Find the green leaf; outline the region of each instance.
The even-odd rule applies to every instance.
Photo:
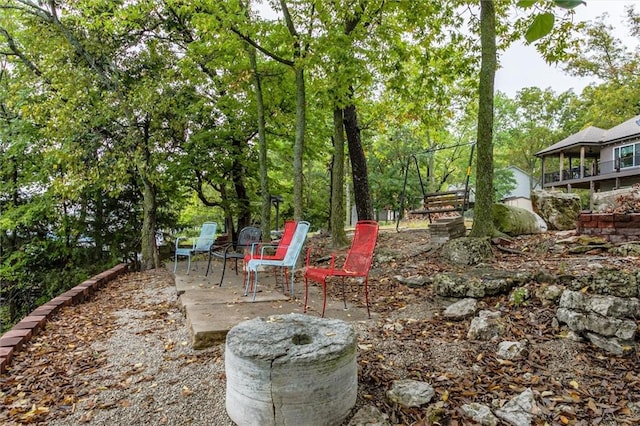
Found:
[[[520,7],[524,8],[528,8],[534,5],[537,1],[538,0],[521,0],[517,2],[517,6]]]
[[[545,14],[540,14],[535,17],[534,20],[527,30],[525,34],[525,38],[528,43],[531,43],[541,38],[550,33],[554,25],[555,20],[555,16],[551,13],[543,13]]]
[[[586,2],[581,0],[554,0],[554,3],[559,7],[567,9],[572,9],[580,5],[586,5]]]

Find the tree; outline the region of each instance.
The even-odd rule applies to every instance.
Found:
[[[593,84],[584,89],[582,93],[583,103],[583,110],[581,114],[582,122],[604,128],[609,128],[618,124],[621,118],[629,118],[637,115],[640,110],[640,92],[628,89],[640,85],[640,54],[636,51],[631,51],[619,40],[612,36],[613,28],[601,20],[587,25],[581,32],[580,43],[570,52],[565,63],[565,70],[572,75],[595,78],[603,83]],[[630,33],[634,30],[634,11],[629,9],[629,19]]]
[[[469,236],[476,237],[483,237],[492,236],[497,233],[492,219],[493,189],[493,159],[494,83],[497,61],[495,10],[493,0],[481,0],[480,22],[481,40],[481,67],[479,76],[478,101],[477,148],[477,176],[476,180],[477,184],[473,226]]]

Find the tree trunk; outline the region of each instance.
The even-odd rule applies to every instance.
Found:
[[[258,130],[259,163],[260,183],[260,191],[262,200],[261,207],[261,218],[262,240],[268,242],[270,241],[271,219],[271,200],[268,181],[267,158],[267,149],[264,102],[261,84],[261,77],[258,71],[255,47],[247,46],[248,51],[252,70],[253,70],[253,80],[256,99],[256,107]]]
[[[365,154],[362,145],[360,131],[358,124],[356,106],[351,102],[348,106],[344,108],[344,123],[348,144],[349,153],[352,169],[352,176],[356,208],[358,220],[373,220],[373,210],[368,179],[368,174]]]
[[[304,142],[306,127],[306,100],[304,76],[304,68],[295,67],[296,93],[296,127],[294,147],[293,170],[293,182],[294,220],[303,220],[303,158]]]
[[[251,224],[251,214],[250,203],[245,182],[245,174],[246,174],[244,165],[238,156],[234,156],[233,165],[231,171],[231,177],[233,184],[238,207],[237,228],[238,233],[243,228]],[[233,139],[234,151],[240,153],[244,152],[243,141]],[[234,241],[237,239],[237,235],[233,232],[231,235]]]
[[[494,4],[492,0],[481,0],[481,18],[480,22],[481,38],[481,67],[479,79],[479,102],[477,132],[477,143],[476,194],[473,225],[470,236],[475,237],[484,237],[491,236],[497,233],[493,223],[492,213],[493,195],[493,127],[494,115],[494,82],[497,63],[496,54],[495,15]]]
[[[147,178],[142,176],[143,190],[143,220],[141,236],[141,270],[155,269],[160,265],[158,249],[157,249],[155,236],[157,213],[157,202],[155,185]]]
[[[333,119],[334,130],[333,139],[334,151],[331,174],[332,183],[331,181],[330,220],[330,225],[333,247],[340,247],[346,245],[348,241],[344,230],[345,224],[344,191],[344,164],[345,160],[344,149],[345,148],[343,114],[341,108],[334,108]]]

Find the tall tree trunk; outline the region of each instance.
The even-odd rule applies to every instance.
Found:
[[[251,215],[250,202],[245,182],[246,171],[243,163],[239,160],[239,156],[234,156],[231,172],[231,177],[233,184],[238,207],[237,230],[238,231],[251,224]],[[234,151],[241,154],[244,150],[243,141],[235,139],[233,139]],[[237,240],[237,235],[232,232],[233,241]]]
[[[245,41],[245,46],[249,59],[252,71],[252,77],[256,103],[256,110],[258,133],[259,167],[259,174],[261,201],[261,213],[260,217],[261,221],[262,240],[266,242],[270,242],[271,218],[271,195],[269,190],[269,186],[267,164],[267,147],[264,102],[262,87],[262,79],[258,69],[256,47]],[[249,11],[247,6],[244,2],[240,2],[241,6],[244,10],[246,18],[250,19]],[[276,222],[276,229],[278,225]]]
[[[352,176],[356,209],[358,220],[372,220],[374,217],[369,185],[366,159],[362,145],[360,131],[358,124],[356,107],[353,102],[343,109],[344,123],[348,144],[349,153],[352,169]]]
[[[253,81],[256,99],[256,107],[258,130],[259,163],[260,183],[260,191],[262,200],[261,207],[261,219],[262,237],[263,241],[270,241],[271,219],[271,198],[269,188],[267,165],[267,148],[265,118],[264,103],[260,76],[257,65],[256,50],[251,46],[247,47],[253,74]]]
[[[157,215],[157,200],[156,195],[157,191],[155,185],[145,176],[142,177],[143,189],[143,221],[141,233],[141,270],[155,269],[160,266],[159,255],[157,248],[155,236]]]
[[[477,134],[477,145],[476,194],[473,225],[470,236],[477,237],[486,237],[496,234],[492,216],[493,192],[493,132],[494,110],[494,83],[497,64],[496,54],[495,13],[493,0],[482,0],[480,25],[481,35],[481,67],[479,79],[479,100]]]
[[[303,220],[303,158],[304,142],[306,127],[306,100],[304,74],[304,69],[299,67],[295,67],[296,93],[296,127],[294,147],[293,170],[293,182],[294,220]]]
[[[160,266],[159,255],[155,237],[157,217],[157,188],[153,181],[149,179],[147,172],[150,168],[151,157],[151,153],[148,148],[150,136],[149,132],[150,124],[150,120],[144,120],[142,127],[142,148],[143,164],[139,165],[138,169],[140,172],[143,188],[143,221],[141,235],[141,270],[146,270],[158,268]]]
[[[331,177],[331,193],[330,208],[331,212],[330,217],[330,225],[333,247],[340,247],[348,243],[345,231],[344,184],[344,167],[345,157],[344,153],[345,145],[344,131],[343,112],[341,108],[335,107],[333,114],[333,123],[334,127],[333,138],[334,151],[332,164]]]

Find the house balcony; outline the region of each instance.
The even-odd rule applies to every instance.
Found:
[[[605,190],[618,188],[622,186],[629,186],[634,183],[640,182],[640,166],[626,167],[620,167],[619,162],[613,161],[605,161],[597,164],[597,166],[592,168],[585,167],[581,177],[580,167],[574,167],[567,170],[545,173],[543,177],[543,188],[563,187],[581,189],[603,189]]]

